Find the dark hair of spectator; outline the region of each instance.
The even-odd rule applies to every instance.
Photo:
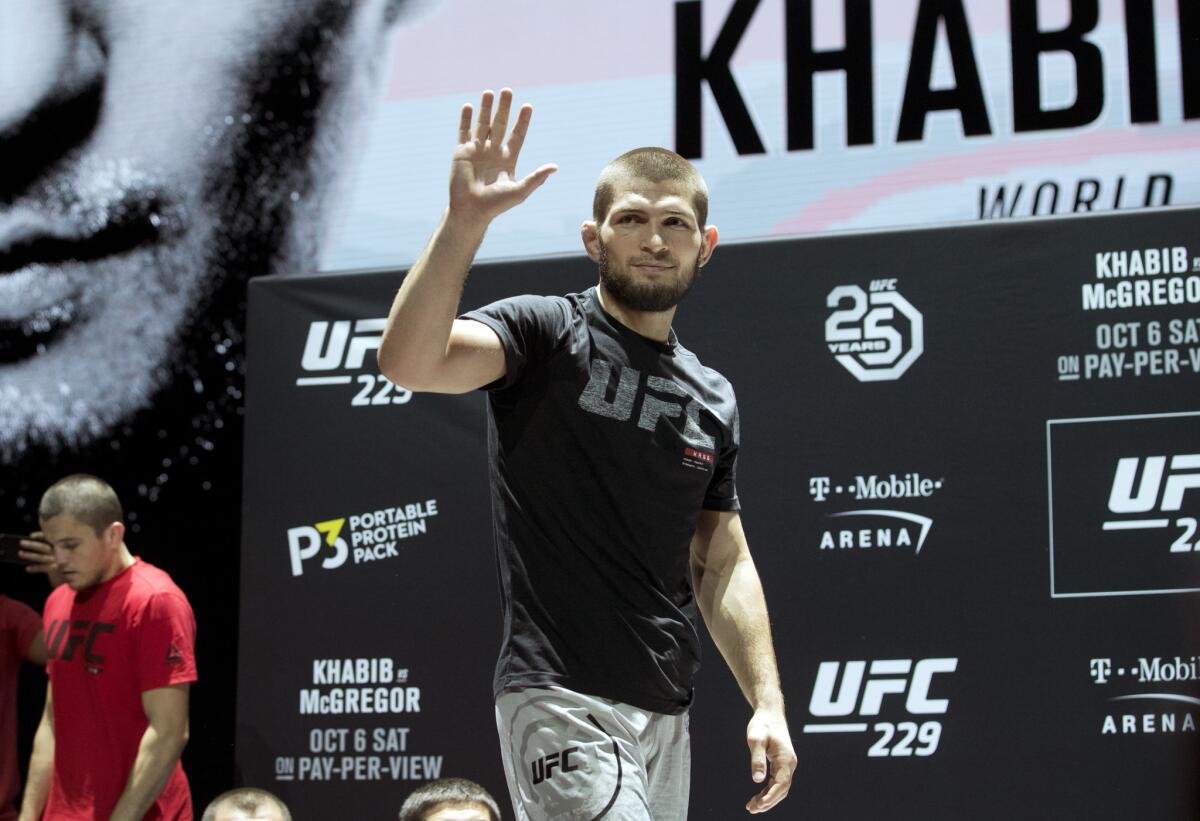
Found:
[[[94,475],[78,473],[67,476],[54,483],[42,496],[38,510],[39,520],[46,521],[64,513],[89,526],[98,536],[113,523],[123,521],[123,510],[116,493],[108,483]]]
[[[424,821],[429,814],[441,809],[449,808],[453,809],[468,808],[477,805],[487,808],[491,821],[501,821],[499,808],[494,798],[480,785],[468,779],[462,778],[443,778],[428,783],[420,787],[408,796],[399,812],[399,821]]]

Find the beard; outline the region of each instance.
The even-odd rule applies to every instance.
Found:
[[[690,290],[699,274],[699,258],[694,261],[690,274],[679,267],[679,277],[657,282],[638,282],[631,270],[631,265],[614,262],[609,253],[606,245],[600,241],[599,268],[600,281],[605,291],[627,310],[641,312],[662,312],[674,308]]]

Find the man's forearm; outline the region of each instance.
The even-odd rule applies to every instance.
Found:
[[[747,701],[756,709],[783,709],[783,700],[764,594],[756,568],[749,554],[744,553],[724,566],[697,570],[696,586],[698,602],[713,639],[734,675]]]
[[[159,732],[151,724],[144,732],[135,761],[124,790],[113,811],[110,821],[140,821],[153,804],[166,784],[178,761],[186,742],[186,735],[181,732]]]
[[[36,733],[19,817],[19,821],[38,821],[41,817],[47,801],[53,778],[54,758],[54,748],[55,744],[53,731],[43,719]]]
[[[434,372],[443,361],[467,274],[482,241],[488,222],[476,216],[464,217],[447,210],[429,242],[406,276],[391,308],[378,355],[381,372],[406,387],[420,389],[420,383]]]

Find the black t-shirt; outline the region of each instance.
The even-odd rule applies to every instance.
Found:
[[[679,713],[690,703],[699,650],[689,566],[690,543],[700,510],[738,511],[734,471],[739,438],[736,402],[729,382],[672,338],[665,344],[641,336],[604,312],[595,289],[565,297],[522,296],[503,300],[463,315],[492,327],[504,344],[507,373],[489,389],[489,448],[494,532],[504,615],[503,643],[494,681],[496,693],[512,687],[556,685],[663,713]]]

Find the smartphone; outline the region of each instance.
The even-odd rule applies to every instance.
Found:
[[[37,541],[41,541],[27,536],[7,534],[0,534],[0,563],[7,564],[26,565],[31,563],[20,557],[17,552],[21,549],[21,540]]]

